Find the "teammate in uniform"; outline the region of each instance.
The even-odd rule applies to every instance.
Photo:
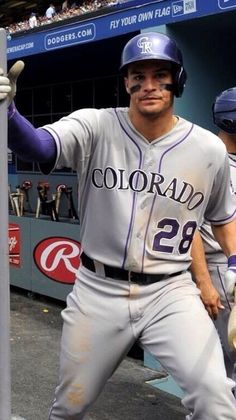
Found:
[[[192,254],[193,259],[192,268],[201,285],[209,282],[203,276],[199,271],[205,257],[212,282],[219,294],[220,300],[213,290],[211,297],[207,296],[208,302],[205,301],[206,306],[211,307],[212,314],[215,319],[215,324],[221,339],[222,346],[223,346],[226,369],[229,377],[236,379],[236,352],[231,350],[228,343],[227,334],[227,328],[229,315],[234,301],[234,289],[235,283],[229,279],[225,280],[225,273],[227,270],[227,258],[220,247],[219,243],[215,239],[209,222],[205,221],[201,226],[200,231],[203,242],[205,252],[205,256],[202,253],[200,244],[194,247]],[[231,188],[236,195],[236,87],[223,91],[216,99],[213,105],[213,121],[220,130],[218,135],[225,145],[228,152],[231,176]],[[236,260],[234,256],[231,259],[231,264],[236,266]],[[209,300],[212,303],[209,305]]]
[[[44,173],[49,173],[53,168],[70,167],[78,173],[82,252],[81,263],[73,290],[68,296],[66,309],[62,313],[64,323],[61,342],[60,377],[49,416],[50,420],[82,420],[98,394],[137,339],[144,349],[152,354],[173,377],[184,391],[183,405],[192,413],[192,420],[236,420],[236,406],[232,391],[235,384],[226,374],[219,336],[200,298],[200,293],[188,270],[191,262],[190,249],[194,233],[204,217],[211,222],[214,233],[228,257],[236,253],[236,236],[235,205],[230,186],[230,172],[225,146],[214,134],[173,114],[174,96],[180,97],[185,86],[186,74],[182,61],[182,55],[174,40],[163,34],[153,32],[136,35],[124,47],[121,59],[121,67],[127,92],[130,96],[130,108],[102,109],[84,109],[76,111],[55,123],[36,129],[19,114],[13,102],[17,78],[23,67],[22,62],[17,62],[6,76],[0,76],[0,99],[7,98],[9,105],[9,147],[23,159],[38,161]]]

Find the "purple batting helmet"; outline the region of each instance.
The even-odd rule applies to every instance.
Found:
[[[231,134],[236,134],[236,87],[234,87],[224,91],[219,95],[217,96],[212,108],[214,124],[220,128],[224,131]]]
[[[182,94],[184,89],[187,76],[186,72],[183,66],[182,54],[174,40],[173,40],[163,33],[151,32],[149,33],[143,33],[136,36],[129,40],[122,51],[120,70],[124,71],[129,64],[134,62],[146,60],[151,60],[155,59],[160,60],[165,60],[173,63],[174,93],[176,97],[180,97]]]

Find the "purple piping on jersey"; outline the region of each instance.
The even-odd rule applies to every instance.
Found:
[[[234,153],[232,157],[232,154],[228,153],[228,157],[230,161],[230,166],[236,167],[235,165],[236,165],[236,156]],[[233,157],[234,155],[235,157],[235,158]],[[233,163],[234,161],[234,165]]]
[[[50,126],[50,130],[44,127],[40,127],[42,128],[46,131],[48,131],[50,135],[52,131],[54,135],[54,137],[56,137],[58,141],[59,142],[56,142],[57,147],[59,144],[59,153],[58,151],[56,161],[54,167],[55,167],[57,162],[59,159],[61,155],[61,142],[59,137],[56,131],[51,127]],[[51,168],[52,171],[55,168]]]
[[[159,164],[158,171],[159,173],[161,169],[161,165],[165,155],[166,154],[173,149],[183,142],[190,134],[192,132],[194,125],[195,124],[191,124],[190,130],[189,130],[187,134],[176,143],[164,152],[163,155],[162,154]]]
[[[132,207],[130,220],[126,242],[125,246],[124,255],[122,266],[123,269],[125,264],[125,263],[127,256],[127,252],[128,244],[130,239],[131,229],[133,223],[134,215],[134,209],[137,193],[135,192],[134,191],[133,196]],[[139,146],[133,138],[129,134],[121,122],[116,109],[114,109],[117,119],[122,129],[129,138],[134,144],[137,148],[139,152],[139,164],[138,169],[140,169],[142,165],[142,161],[143,157],[142,156],[142,152]],[[138,177],[137,176],[136,187],[138,182]]]
[[[211,221],[211,219],[207,219],[207,217],[206,220],[207,220],[211,223],[214,224],[215,221],[217,223],[226,221],[233,217],[236,213],[236,208],[235,211],[231,214],[233,215],[231,215],[226,218],[218,220],[217,221],[212,219]],[[234,162],[235,162],[233,158],[228,154],[229,159]],[[236,165],[235,165],[230,162],[230,166],[234,167],[235,169],[236,167]],[[235,195],[235,192],[234,193]]]
[[[165,155],[170,151],[176,147],[184,141],[185,141],[192,131],[194,126],[192,123],[190,129],[184,137],[179,140],[172,146],[164,152],[160,159],[159,165],[158,168],[158,172],[159,174],[161,170],[161,166]],[[150,223],[152,212],[153,212],[154,204],[157,198],[157,194],[154,195],[156,196],[154,196],[151,208],[148,221],[144,238],[143,250],[142,263],[142,270],[141,270],[143,273],[144,263],[146,244],[147,234]]]
[[[218,223],[221,224],[221,222],[224,222],[232,218],[236,213],[236,208],[233,213],[229,216],[223,219],[216,220],[212,219],[207,219],[206,217],[206,220],[213,224],[215,223],[218,224]]]

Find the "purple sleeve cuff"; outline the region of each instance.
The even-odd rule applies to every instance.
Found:
[[[236,255],[231,255],[228,259],[228,268],[232,267],[236,268]]]

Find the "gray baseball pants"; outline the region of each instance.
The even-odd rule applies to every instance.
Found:
[[[87,411],[97,398],[106,383],[137,339],[142,347],[153,355],[172,376],[184,391],[183,405],[192,413],[191,420],[236,420],[236,403],[232,393],[235,383],[226,376],[222,350],[218,334],[199,297],[199,291],[188,273],[146,286],[142,286],[124,281],[114,280],[100,276],[81,266],[78,273],[78,278],[67,300],[67,307],[62,313],[64,323],[61,342],[60,369],[59,384],[55,391],[55,397],[48,420],[83,420]]]

